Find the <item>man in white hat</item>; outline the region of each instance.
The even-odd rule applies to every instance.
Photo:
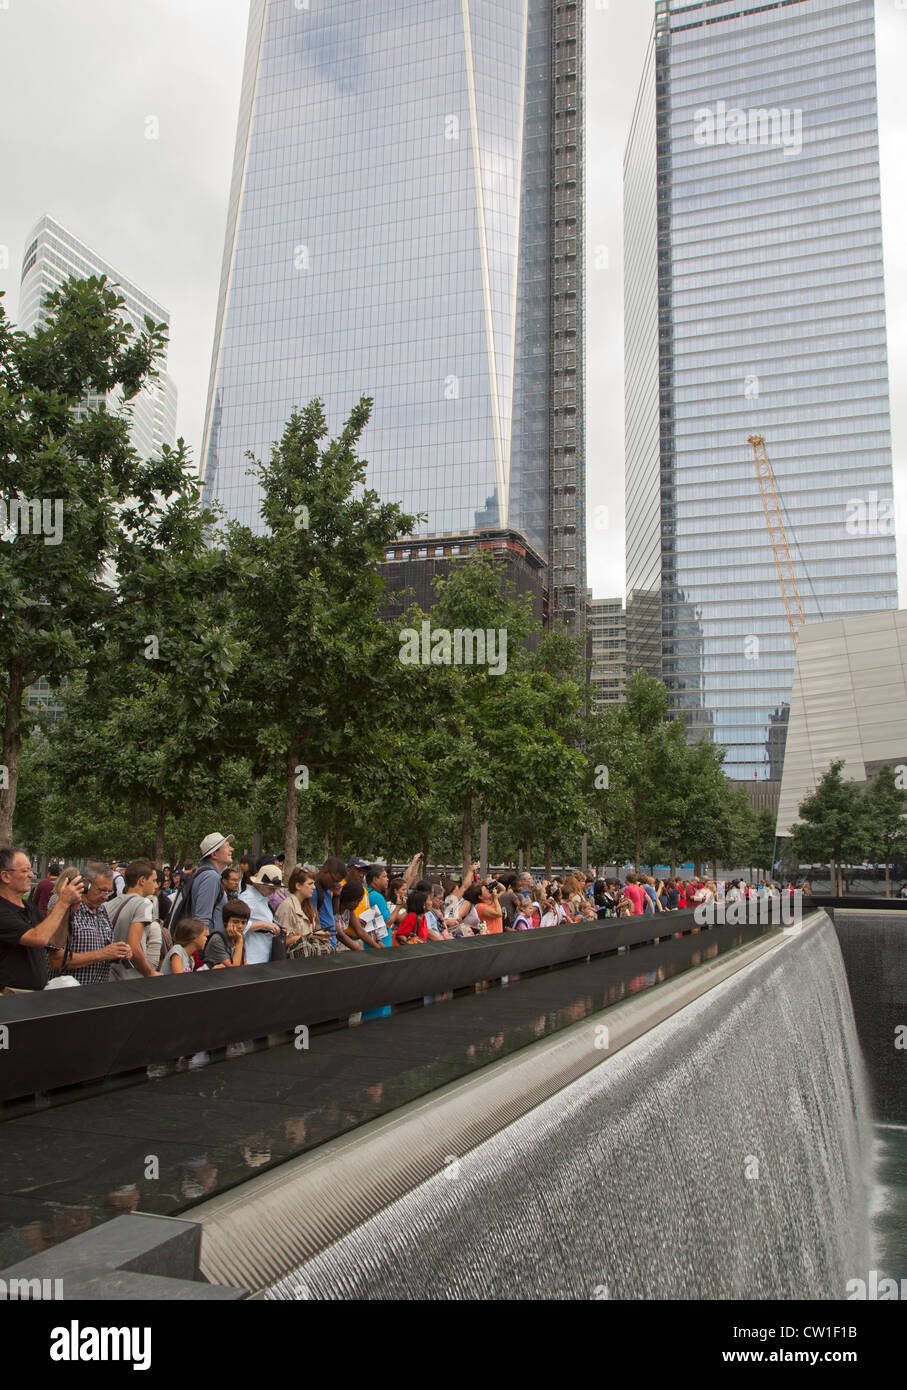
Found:
[[[282,884],[282,872],[279,864],[265,864],[249,880],[247,886],[239,895],[239,899],[250,907],[250,916],[245,931],[245,964],[265,963],[270,960],[274,937],[280,930],[267,898]]]
[[[192,917],[206,922],[209,933],[222,928],[222,910],[226,897],[221,876],[225,868],[232,862],[234,837],[214,832],[204,838],[200,845],[201,861],[189,880],[178,917],[169,923],[171,931],[180,917]]]

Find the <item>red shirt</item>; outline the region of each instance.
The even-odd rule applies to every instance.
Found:
[[[394,929],[398,937],[408,936],[414,932],[423,941],[428,940],[428,927],[425,918],[410,911]]]
[[[643,915],[644,911],[644,891],[638,884],[632,883],[627,883],[624,889],[626,895],[633,904],[633,915]]]
[[[53,894],[56,880],[48,877],[41,880],[32,891],[29,901],[34,903],[37,922],[43,921],[48,914],[48,906],[50,898]]]

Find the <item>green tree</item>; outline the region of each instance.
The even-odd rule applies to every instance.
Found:
[[[682,765],[685,747],[682,725],[668,718],[669,698],[664,684],[640,671],[627,683],[625,703],[591,715],[589,743],[594,792],[600,793],[607,840],[613,844],[613,858],[619,862],[620,852],[631,845],[634,866],[641,869],[644,842],[666,840],[665,830],[673,813],[669,804],[678,784],[678,767]]]
[[[254,614],[252,626],[241,633],[247,639],[246,679],[235,710],[251,748],[256,776],[279,771],[284,786],[284,862],[297,859],[300,795],[312,777],[329,769],[341,776],[348,769],[347,790],[356,786],[356,756],[379,740],[383,727],[390,725],[394,693],[403,680],[392,629],[376,617],[385,586],[378,567],[387,544],[413,530],[416,520],[365,487],[366,465],[356,450],[370,413],[371,400],[361,398],[337,437],[322,445],[328,432],[321,400],[293,413],[268,462],[253,461],[250,471],[261,483],[263,534],[233,523],[229,529],[230,555],[242,576],[237,593],[239,620]],[[344,807],[338,802],[341,842]]]
[[[229,632],[232,593],[241,578],[240,568],[215,541],[216,513],[201,506],[201,487],[190,473],[181,440],[178,452],[163,454],[174,470],[172,495],[124,509],[122,530],[113,553],[117,578],[115,603],[106,625],[104,647],[94,650],[83,695],[83,726],[88,727],[87,709],[93,712],[91,723],[112,755],[101,760],[102,782],[111,793],[125,792],[131,802],[150,806],[155,822],[153,857],[159,864],[163,859],[168,817],[178,811],[184,818],[218,802],[231,752],[224,728],[228,706],[239,671],[240,644]],[[233,793],[240,796],[245,788],[235,785]]]
[[[694,860],[698,876],[704,861],[710,861],[715,869],[719,860],[727,861],[736,854],[748,810],[747,790],[741,784],[731,782],[723,771],[724,750],[713,746],[705,738],[690,750],[686,781],[686,795],[684,801],[684,825],[682,841],[686,854]]]
[[[801,862],[830,862],[832,874],[832,891],[844,896],[843,864],[863,859],[870,834],[865,815],[865,805],[858,785],[852,780],[845,781],[842,776],[843,759],[831,763],[814,792],[799,804],[799,813],[803,820],[791,828],[793,846]]]
[[[18,783],[23,703],[28,685],[43,676],[54,688],[83,666],[115,602],[107,567],[120,523],[120,509],[133,498],[141,505],[172,484],[174,461],[141,461],[128,441],[129,418],[88,401],[118,391],[127,402],[157,373],[155,365],[166,345],[166,327],[146,318],[144,333],[136,333],[121,314],[125,301],[103,279],[71,280],[44,300],[48,319],[29,335],[13,330],[0,303],[0,496],[18,515],[0,539],[0,764],[0,843],[10,843]]]
[[[885,887],[886,897],[891,897],[890,865],[892,856],[907,849],[907,822],[905,818],[905,792],[898,785],[897,776],[889,764],[885,764],[877,772],[864,793],[864,804],[869,832],[869,840],[873,857],[883,859],[885,866]]]
[[[769,808],[763,807],[757,810],[751,810],[744,824],[740,844],[735,856],[741,865],[770,872],[774,864],[775,828],[775,817]]]
[[[512,586],[502,585],[499,567],[483,558],[456,564],[447,576],[435,579],[436,598],[429,617],[416,606],[407,613],[400,634],[400,656],[408,661],[425,645],[428,664],[413,664],[426,712],[430,712],[433,729],[427,732],[425,746],[432,765],[443,763],[443,781],[460,824],[460,858],[465,873],[474,859],[474,834],[488,809],[502,801],[506,780],[500,772],[516,749],[512,722],[518,716],[516,688],[529,655],[527,644],[533,625],[528,603],[514,597]],[[453,645],[453,633],[481,633],[484,648],[486,633],[494,633],[494,654],[485,651],[485,661],[476,661],[478,642],[463,642],[459,654]]]

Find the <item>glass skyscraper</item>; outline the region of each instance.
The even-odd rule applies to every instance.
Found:
[[[699,4],[659,1],[625,159],[625,286],[628,676],[641,667],[664,677],[693,738],[703,733],[728,749],[727,770],[735,778],[778,778],[792,682],[793,647],[748,436],[762,435],[773,468],[806,622],[896,607],[897,593],[883,275],[875,66],[873,0],[706,0]]]
[[[257,484],[248,475],[247,450],[265,458],[294,408],[321,396],[333,433],[362,394],[375,399],[362,447],[370,488],[426,519],[417,536],[461,535],[481,529],[517,531],[557,570],[555,610],[580,610],[585,577],[582,439],[581,13],[577,5],[538,0],[329,0],[307,7],[281,0],[252,0],[203,452],[206,494],[247,525],[260,526]]]
[[[47,294],[58,288],[71,276],[82,278],[106,276],[125,302],[123,315],[137,330],[144,331],[144,317],[149,315],[157,323],[170,323],[169,312],[82,241],[46,214],[38,222],[27,239],[23,261],[17,326],[23,331],[31,332],[43,316],[41,307]],[[130,440],[144,459],[155,457],[163,444],[174,446],[176,438],[177,390],[172,379],[160,365],[159,378],[147,385],[125,408],[131,416]],[[124,409],[121,396],[114,392],[108,401],[109,408]],[[89,404],[96,405],[98,401],[92,398]]]

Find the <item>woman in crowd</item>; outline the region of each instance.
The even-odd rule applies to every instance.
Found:
[[[484,925],[477,910],[477,903],[481,895],[481,888],[477,885],[471,884],[464,889],[459,890],[445,919],[445,925],[451,932],[453,937],[460,938],[473,935],[484,934]]]
[[[561,890],[556,882],[552,882],[547,888],[546,895],[543,903],[544,909],[540,924],[541,927],[557,926],[570,918],[562,899]]]
[[[670,878],[661,884],[660,898],[663,910],[673,911],[677,908],[679,899],[679,892],[673,879]]]
[[[432,882],[431,890],[428,900],[426,912],[430,928],[435,931],[440,940],[452,940],[451,934],[445,925],[444,916],[444,887],[439,879]]]
[[[412,944],[420,941],[441,940],[440,936],[430,927],[426,913],[429,896],[427,892],[417,889],[407,895],[407,912],[403,919],[393,927],[393,945]]]
[[[497,934],[503,932],[503,911],[499,901],[503,888],[499,882],[492,882],[491,886],[484,884],[475,885],[479,895],[474,899],[477,914],[485,929],[485,934]]]
[[[290,957],[315,957],[332,953],[329,933],[321,927],[314,905],[315,874],[298,865],[290,875],[287,897],[277,906],[276,921],[287,933],[288,953]]]

